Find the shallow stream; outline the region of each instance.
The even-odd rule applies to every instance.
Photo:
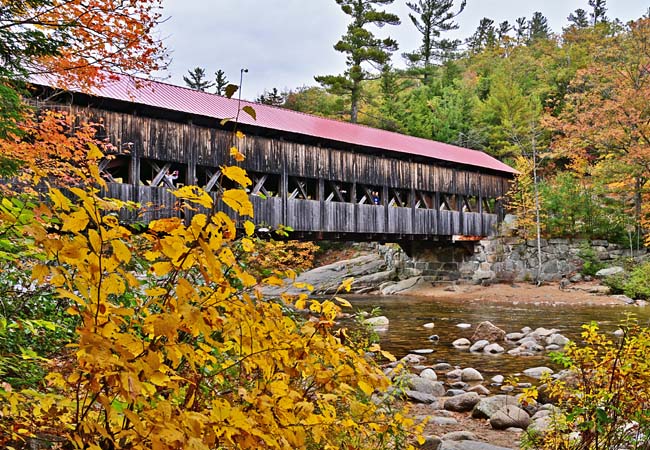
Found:
[[[614,332],[629,313],[635,314],[641,324],[650,325],[650,307],[639,307],[620,305],[615,306],[527,304],[496,304],[477,301],[444,300],[426,297],[394,296],[346,296],[356,310],[370,311],[374,308],[379,308],[379,314],[387,317],[390,322],[388,330],[379,332],[382,348],[389,351],[399,358],[416,349],[434,349],[433,353],[426,355],[429,363],[445,362],[463,367],[474,367],[485,375],[492,376],[498,374],[508,375],[518,373],[527,368],[542,365],[551,365],[547,356],[524,357],[505,354],[492,355],[455,349],[451,344],[454,340],[463,337],[470,339],[477,324],[483,321],[489,321],[508,332],[518,332],[525,326],[533,328],[541,327],[558,329],[560,333],[573,340],[579,339],[582,324],[597,321],[603,331]],[[471,324],[471,328],[463,329],[456,326],[461,323]],[[439,336],[438,342],[432,342],[428,337],[434,334]],[[425,328],[423,324],[434,322],[434,329]],[[512,347],[504,346],[507,350]]]

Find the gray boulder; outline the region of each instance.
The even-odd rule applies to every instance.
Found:
[[[494,325],[488,321],[484,321],[479,324],[473,334],[471,340],[475,342],[481,340],[486,340],[490,342],[503,342],[505,339],[506,332],[500,328]]]
[[[489,346],[489,341],[487,340],[479,340],[474,343],[470,348],[470,352],[479,352],[483,350],[488,344]]]
[[[423,282],[423,278],[420,276],[410,278],[394,283],[384,287],[380,290],[382,295],[393,295],[405,291],[414,287],[419,283]]]
[[[427,378],[419,377],[421,376],[411,375],[407,380],[407,386],[412,390],[436,396],[444,396],[445,390],[443,384],[439,382]]]
[[[474,407],[480,400],[480,398],[478,394],[474,392],[469,392],[471,393],[467,393],[449,398],[444,402],[444,409],[449,410],[447,411],[462,412],[471,411]]]
[[[618,274],[624,272],[624,268],[619,266],[612,266],[612,267],[601,269],[600,270],[596,272],[595,276],[599,278],[604,278]]]
[[[497,446],[483,442],[473,440],[457,441],[452,441],[444,440],[439,450],[514,450],[510,447],[505,447]]]
[[[389,324],[389,320],[387,317],[383,316],[378,316],[376,317],[371,317],[363,320],[363,323],[376,329],[377,328],[387,328]]]
[[[503,430],[513,427],[523,429],[523,430],[527,429],[531,422],[530,417],[527,412],[515,405],[507,405],[495,413],[490,419],[490,424],[494,429]]]
[[[408,390],[408,389],[404,391],[404,395],[411,401],[419,403],[423,403],[428,404],[434,403],[438,401],[437,397],[431,394],[413,390]]]
[[[484,347],[483,351],[485,352],[483,353],[495,354],[499,354],[504,352],[505,350],[502,346],[496,343],[492,343]]]
[[[438,380],[437,379],[437,375],[436,372],[432,369],[431,368],[427,368],[420,372],[420,377],[434,381]]]
[[[466,348],[471,346],[471,341],[465,338],[459,338],[452,342],[452,346],[456,348]]]
[[[466,382],[475,381],[483,381],[484,379],[480,372],[477,370],[473,368],[466,368],[462,370],[461,375],[461,380]]]
[[[532,378],[539,379],[545,374],[553,374],[554,372],[553,370],[549,368],[544,366],[539,366],[541,367],[536,367],[527,369],[523,371],[523,374],[527,376]]]
[[[423,450],[440,450],[442,443],[441,439],[439,437],[435,436],[425,436],[425,440],[424,443],[419,446],[418,449]]]
[[[518,403],[514,397],[507,395],[497,395],[495,396],[481,399],[472,410],[472,417],[479,419],[489,419],[499,410],[508,405],[512,405],[516,406]]]
[[[547,337],[546,341],[547,345],[557,345],[561,347],[564,347],[570,340],[561,334],[557,333],[555,333]]]
[[[390,281],[396,278],[397,274],[396,269],[387,270],[362,276],[355,278],[351,286],[353,290],[356,291],[370,287],[377,287],[383,283]]]

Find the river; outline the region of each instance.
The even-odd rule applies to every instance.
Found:
[[[390,321],[388,330],[379,332],[382,348],[389,351],[399,358],[416,349],[434,349],[433,353],[427,355],[427,363],[445,362],[463,367],[474,367],[489,376],[500,374],[505,376],[518,373],[527,368],[542,365],[551,365],[547,356],[524,357],[505,354],[491,355],[480,353],[471,353],[467,350],[455,349],[451,344],[454,340],[462,337],[471,338],[476,325],[482,321],[489,321],[508,332],[519,332],[525,325],[534,329],[538,327],[555,328],[572,340],[579,340],[582,324],[596,321],[603,331],[612,332],[618,328],[618,324],[625,320],[627,315],[635,314],[641,324],[649,325],[650,321],[650,307],[621,306],[585,306],[537,304],[500,304],[405,296],[346,296],[355,310],[369,311],[375,308]],[[468,330],[457,327],[460,322],[472,325]],[[434,334],[439,336],[438,342],[432,342],[428,337]],[[434,329],[425,328],[423,324],[434,322]]]

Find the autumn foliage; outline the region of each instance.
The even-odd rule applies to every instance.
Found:
[[[47,285],[67,304],[66,312],[78,324],[66,351],[47,361],[33,351],[23,354],[39,361],[48,371],[40,389],[18,389],[5,382],[0,387],[0,446],[19,449],[31,442],[45,441],[67,448],[103,449],[320,448],[384,448],[404,445],[413,421],[391,410],[387,378],[363,351],[344,345],[332,330],[343,299],[319,301],[305,297],[268,300],[261,297],[258,280],[249,273],[242,262],[255,248],[251,236],[256,227],[248,220],[244,225],[245,235],[238,239],[235,224],[223,211],[195,215],[187,226],[178,217],[153,221],[146,232],[136,236],[118,222],[117,213],[125,204],[98,196],[103,182],[95,164],[102,155],[97,146],[89,142],[79,149],[89,154],[87,187],[52,188],[45,203],[30,209],[13,207],[9,196],[0,219],[2,237],[30,251],[21,255],[21,268],[31,275],[32,286]],[[222,200],[243,217],[254,215],[244,188],[225,190]],[[212,198],[198,187],[186,186],[174,192],[186,204],[212,209]],[[243,188],[249,181],[243,170],[231,166],[222,172]],[[294,302],[312,313],[306,318],[288,316]],[[276,284],[282,273],[273,273],[268,281]],[[13,325],[5,322],[0,335]]]

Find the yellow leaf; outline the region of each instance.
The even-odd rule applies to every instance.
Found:
[[[222,166],[221,169],[223,175],[239,184],[239,185],[243,187],[249,187],[252,183],[245,170],[237,166]]]
[[[248,238],[243,238],[241,241],[243,250],[247,252],[252,252],[255,248],[255,246],[253,242]]]
[[[32,268],[32,280],[35,280],[39,282],[42,282],[49,273],[49,269],[47,266],[40,264],[36,265]]]
[[[352,306],[350,302],[343,298],[339,297],[334,297],[335,300],[340,304],[345,307],[350,307]]]
[[[370,395],[374,392],[374,388],[369,384],[362,380],[359,380],[357,384],[358,386],[366,395]]]
[[[240,132],[242,131],[237,131],[236,133],[236,137],[237,139],[241,139],[245,137],[244,133]]]
[[[345,289],[346,292],[350,292],[351,288],[351,285],[354,280],[354,278],[349,278],[345,280],[344,280],[339,287],[338,290]]]
[[[203,189],[196,186],[188,185],[179,188],[173,191],[173,194],[178,198],[189,202],[198,204],[206,208],[211,208],[213,204],[213,201],[209,194]]]
[[[255,225],[250,221],[248,220],[244,222],[244,226],[245,232],[247,236],[251,236],[254,233],[255,229]]]
[[[51,189],[49,193],[50,198],[53,203],[55,208],[65,211],[69,211],[71,203],[69,199],[64,196],[60,190],[56,189]]]
[[[101,239],[99,235],[96,230],[92,229],[88,230],[88,238],[90,242],[92,248],[95,253],[99,253],[101,250]]]
[[[105,156],[104,155],[96,144],[89,142],[88,144],[89,150],[87,154],[88,159],[93,159],[97,160],[102,158]]]
[[[169,384],[170,378],[166,374],[159,372],[154,372],[148,379],[150,382],[157,386],[165,386],[168,382]]]
[[[241,215],[253,217],[253,206],[249,199],[247,194],[244,190],[238,189],[228,189],[223,194],[223,199],[224,203]]]
[[[120,240],[115,240],[111,242],[112,248],[113,246],[113,251],[117,259],[125,263],[129,262],[131,258],[131,254],[126,244]]]
[[[152,297],[161,296],[167,294],[168,290],[162,287],[153,287],[151,288],[145,289],[145,294],[148,296]]]

